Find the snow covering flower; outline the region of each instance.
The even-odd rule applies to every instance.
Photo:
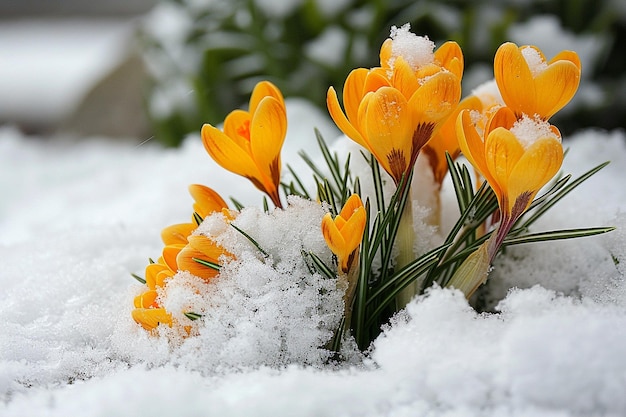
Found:
[[[581,64],[578,56],[575,52],[566,50],[559,53],[548,62],[540,49],[534,46],[520,46],[509,42],[499,46],[494,59],[494,73],[497,84],[506,105],[512,109],[518,118],[525,114],[531,117],[537,116],[546,121],[569,102],[576,92],[580,81],[581,71]]]
[[[341,108],[334,88],[330,87],[327,94],[327,107],[332,118],[343,133],[372,153],[397,184],[413,167],[420,151],[450,114],[454,111],[460,99],[463,64],[462,54],[458,44],[449,41],[433,52],[434,44],[425,37],[419,37],[409,32],[409,25],[399,28],[392,28],[391,37],[383,43],[380,53],[381,66],[371,69],[359,68],[352,71],[346,79],[343,91],[343,104],[345,111]]]
[[[165,285],[167,280],[173,278],[178,270],[186,270],[201,278],[207,280],[216,276],[219,269],[218,261],[221,255],[231,256],[208,237],[201,235],[192,235],[199,223],[196,218],[192,216],[192,223],[184,223],[172,225],[162,229],[161,238],[165,245],[159,258],[156,263],[150,263],[145,269],[145,283],[147,290],[134,298],[134,309],[131,314],[134,320],[147,330],[152,330],[161,323],[172,326],[172,315],[161,306],[159,299],[159,292]],[[203,218],[212,213],[227,209],[227,205],[221,197],[213,190],[208,187],[197,184],[191,184],[188,189],[194,200],[194,214]]]
[[[286,134],[287,124],[285,104],[282,94],[276,86],[267,81],[262,81],[255,86],[250,99],[248,111],[240,110],[235,110],[228,115],[224,122],[223,132],[209,124],[203,125],[201,132],[204,147],[211,157],[222,167],[232,172],[247,178],[260,190],[266,193],[277,207],[282,207],[278,189],[280,181],[281,167],[280,153]]]
[[[329,212],[323,217],[321,226],[324,237],[331,251],[337,256],[339,271],[345,274],[350,271],[358,255],[358,250],[365,228],[366,216],[365,209],[360,198],[357,194],[353,194],[346,202],[339,214],[333,219]]]

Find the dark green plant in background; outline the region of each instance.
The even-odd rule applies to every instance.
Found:
[[[587,52],[578,50],[575,43],[569,47],[590,58],[582,64],[587,90],[580,91],[569,112],[559,115],[558,124],[565,135],[579,128],[597,126],[609,129],[623,126],[626,119],[626,56],[621,50],[626,38],[626,8],[617,0],[546,0],[505,2],[446,0],[205,0],[163,0],[146,20],[141,39],[152,82],[147,97],[147,108],[157,139],[166,145],[177,146],[189,132],[199,132],[202,123],[220,123],[229,111],[245,103],[254,85],[263,78],[274,82],[287,97],[303,97],[325,110],[325,96],[329,85],[341,88],[346,76],[352,68],[377,66],[379,46],[388,35],[390,26],[409,22],[414,32],[427,35],[438,44],[448,40],[456,40],[463,48],[465,60],[464,90],[466,94],[478,84],[492,77],[490,67],[496,47],[508,39],[516,42],[520,32],[532,33],[532,23],[543,16],[559,31],[585,47]],[[540,39],[535,44],[544,49]]]

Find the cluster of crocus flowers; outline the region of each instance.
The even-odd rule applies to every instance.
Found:
[[[549,182],[560,169],[563,159],[563,150],[559,130],[548,122],[549,118],[566,104],[574,96],[580,80],[580,62],[575,52],[564,51],[548,62],[539,49],[533,46],[520,47],[511,43],[505,43],[497,50],[494,62],[495,79],[504,104],[487,106],[481,112],[465,110],[460,113],[456,122],[456,130],[461,150],[468,160],[489,184],[497,197],[500,213],[500,222],[490,238],[460,266],[448,285],[462,290],[468,298],[487,278],[490,265],[511,228],[528,208],[539,190]]]
[[[321,227],[322,233],[328,246],[337,258],[338,278],[338,286],[345,288],[344,297],[344,314],[346,326],[350,326],[351,308],[352,301],[356,287],[356,280],[358,269],[359,250],[366,224],[366,211],[358,194],[353,194],[348,198],[339,214],[333,218],[332,213],[326,213],[322,220]]]
[[[260,190],[268,195],[276,207],[282,207],[279,192],[281,169],[281,162],[280,153],[286,134],[287,127],[286,110],[282,94],[276,86],[267,81],[262,81],[255,86],[250,99],[248,111],[240,110],[234,110],[224,120],[223,131],[209,124],[205,124],[201,131],[202,141],[207,152],[218,164],[227,170],[247,178]]]
[[[171,313],[161,306],[159,299],[160,292],[165,286],[168,280],[173,278],[178,271],[187,271],[205,280],[210,280],[218,274],[220,258],[224,256],[232,256],[207,236],[193,233],[203,218],[215,212],[224,212],[226,216],[230,217],[226,202],[212,189],[202,185],[194,184],[189,186],[190,193],[194,199],[194,214],[190,223],[182,223],[169,226],[162,230],[161,236],[164,246],[162,254],[157,261],[146,266],[145,271],[145,283],[147,290],[135,297],[132,318],[145,329],[150,330],[154,329],[160,324],[165,324],[171,326],[173,321]]]
[[[463,57],[460,47],[454,42],[447,42],[433,52],[435,45],[425,37],[419,37],[409,32],[409,25],[393,29],[391,37],[384,42],[380,51],[380,67],[355,69],[348,75],[343,88],[343,111],[340,105],[336,91],[330,86],[327,95],[327,105],[331,117],[344,134],[372,153],[384,170],[391,175],[396,185],[412,170],[420,151],[457,107],[461,94],[461,80],[463,69]]]

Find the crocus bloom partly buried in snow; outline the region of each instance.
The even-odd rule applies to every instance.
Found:
[[[450,41],[433,53],[435,45],[426,38],[416,36],[408,31],[408,26],[392,29],[392,37],[382,45],[380,55],[382,66],[370,69],[361,68],[353,70],[346,79],[343,91],[343,104],[345,111],[341,109],[335,89],[330,86],[327,96],[327,104],[331,117],[344,134],[371,152],[382,166],[392,177],[396,184],[413,168],[420,150],[431,138],[437,129],[455,109],[460,99],[463,62],[461,50],[456,43]]]
[[[577,90],[580,81],[581,65],[578,55],[572,51],[562,51],[548,62],[540,49],[534,46],[525,46],[519,47],[513,43],[505,43],[497,50],[494,60],[494,76],[503,99],[507,106],[511,108],[519,119],[524,114],[530,117],[537,116],[546,121],[569,102]]]
[[[252,93],[248,111],[236,110],[230,113],[225,119],[223,132],[209,124],[205,124],[201,129],[202,138],[205,148],[211,157],[222,167],[232,172],[247,178],[260,190],[266,193],[277,207],[282,207],[279,196],[279,188],[281,168],[280,152],[285,138],[287,125],[285,104],[281,92],[270,82],[264,81],[257,84]]]
[[[199,223],[197,218],[192,215],[192,222],[176,224],[167,227],[162,230],[161,236],[165,245],[159,258],[156,263],[150,263],[145,269],[145,284],[148,290],[134,298],[133,319],[145,329],[150,331],[162,323],[172,326],[172,315],[159,305],[157,297],[159,289],[165,287],[167,279],[172,279],[179,270],[186,270],[199,277],[207,280],[216,276],[218,272],[218,258],[226,252],[205,236],[192,235]],[[227,209],[227,205],[221,197],[212,188],[197,184],[189,185],[189,191],[194,199],[193,207],[195,214],[203,218],[215,212],[219,212]]]

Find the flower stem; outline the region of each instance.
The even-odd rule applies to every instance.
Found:
[[[402,213],[398,229],[397,242],[399,252],[396,264],[396,269],[398,270],[412,262],[415,258],[413,249],[415,237],[413,227],[412,199],[409,197]],[[396,299],[398,309],[404,308],[418,291],[418,283],[414,281],[401,290]],[[411,193],[408,187],[405,191]]]

